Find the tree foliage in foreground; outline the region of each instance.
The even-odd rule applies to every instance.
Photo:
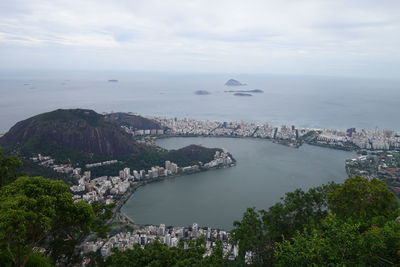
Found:
[[[400,221],[396,219],[399,214],[398,201],[381,180],[373,179],[369,180],[361,177],[348,178],[343,185],[331,185],[314,188],[306,192],[299,190],[286,194],[286,197],[266,211],[262,210],[258,212],[253,209],[247,209],[241,222],[235,222],[235,228],[232,232],[233,241],[239,244],[239,259],[243,264],[245,252],[253,252],[252,265],[257,266],[301,266],[314,265],[367,266],[400,265]]]
[[[319,227],[302,232],[297,232],[291,240],[286,240],[277,244],[277,248],[275,249],[276,265],[281,266],[303,266],[313,264],[320,266],[324,265],[331,266],[373,266],[400,265],[400,223],[392,220],[388,221],[383,226],[373,225],[369,226],[369,228],[362,230],[361,224],[342,220],[330,213],[321,223]]]
[[[5,185],[13,181],[17,176],[17,168],[21,166],[22,163],[17,157],[13,156],[4,156],[3,151],[0,147],[0,188]]]
[[[126,250],[122,252],[114,248],[114,253],[112,256],[108,257],[106,261],[100,264],[100,266],[115,267],[127,266],[131,267],[154,266],[165,266],[184,267],[188,266],[199,267],[210,267],[227,266],[228,262],[223,256],[222,243],[219,241],[212,251],[211,255],[203,257],[206,251],[204,239],[200,238],[196,240],[188,241],[188,248],[183,248],[183,242],[177,247],[169,247],[165,244],[160,243],[159,241],[146,245],[143,250],[139,245],[136,245],[131,249]]]
[[[0,191],[0,241],[1,255],[3,262],[10,262],[17,266],[25,266],[31,259],[35,247],[46,247],[49,254],[55,262],[62,260],[72,261],[75,246],[80,239],[90,230],[90,226],[94,218],[94,212],[90,205],[82,202],[73,202],[71,193],[68,188],[63,182],[51,180],[40,177],[21,177],[12,183],[4,187]]]
[[[343,219],[349,218],[361,222],[369,222],[372,218],[380,216],[387,217],[398,207],[398,202],[394,194],[388,190],[384,182],[375,178],[369,180],[362,177],[355,177],[345,180],[344,184],[343,184],[329,195],[328,200],[331,211]]]
[[[312,226],[316,224],[327,215],[327,194],[339,186],[332,183],[311,189],[306,192],[300,189],[294,191],[286,194],[282,201],[272,206],[267,210],[262,210],[258,212],[254,208],[250,208],[245,212],[241,221],[234,222],[234,229],[232,232],[232,238],[233,242],[239,245],[239,262],[244,263],[246,252],[250,251],[254,253],[253,258],[253,263],[260,265],[269,265],[273,260],[273,256],[274,244],[281,241],[284,238],[291,238],[295,232],[301,230],[308,225]]]

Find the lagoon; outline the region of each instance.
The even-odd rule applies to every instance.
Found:
[[[157,140],[157,145],[169,149],[176,149],[191,144],[198,144],[207,147],[215,147],[224,148],[231,152],[237,161],[237,165],[231,168],[219,169],[166,179],[162,181],[145,185],[139,188],[130,198],[122,208],[122,212],[139,224],[161,224],[180,226],[188,226],[195,222],[202,226],[231,230],[233,221],[240,220],[243,213],[248,207],[255,207],[259,209],[266,209],[278,201],[287,192],[300,188],[305,189],[327,183],[331,181],[341,183],[347,176],[345,169],[345,159],[355,156],[355,153],[307,145],[304,145],[297,149],[274,143],[267,140],[247,138],[192,137],[175,137]]]

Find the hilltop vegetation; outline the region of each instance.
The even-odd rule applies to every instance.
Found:
[[[76,158],[79,154],[83,156],[89,157],[93,155],[97,155],[105,157],[109,156],[132,155],[138,155],[143,146],[138,144],[126,133],[119,127],[105,120],[103,116],[91,110],[76,109],[74,110],[59,110],[54,111],[38,115],[17,123],[0,140],[0,144],[4,146],[7,151],[13,151],[22,155],[30,155],[37,152],[57,154],[59,156]]]
[[[118,112],[116,113],[106,114],[105,117],[106,120],[119,126],[123,126],[130,127],[135,130],[142,129],[163,129],[163,128],[159,123],[141,116],[126,113]]]

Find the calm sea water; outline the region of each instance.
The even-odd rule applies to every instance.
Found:
[[[121,73],[104,72],[0,72],[0,132],[6,131],[18,121],[39,113],[50,111],[59,108],[90,108],[98,112],[121,111],[130,111],[142,114],[175,117],[190,117],[200,119],[212,119],[224,121],[241,120],[256,122],[269,122],[277,125],[286,124],[304,127],[319,127],[345,129],[351,127],[371,129],[377,127],[384,129],[400,130],[400,120],[395,119],[400,110],[399,106],[400,96],[400,81],[323,77],[268,75],[214,74]],[[223,85],[229,78],[235,78],[249,85],[238,89],[263,89],[265,94],[256,94],[252,97],[239,97],[223,92],[229,88]],[[207,90],[212,94],[200,96],[193,94],[197,90]],[[118,79],[119,83],[108,83],[108,79]]]
[[[247,207],[256,207],[260,209],[266,209],[278,201],[287,192],[300,188],[305,189],[332,181],[341,182],[347,177],[345,170],[345,159],[353,157],[354,153],[305,145],[297,149],[291,148],[265,140],[255,139],[215,138],[198,137],[196,138],[172,138],[157,140],[158,145],[170,149],[175,149],[191,144],[199,144],[209,147],[220,147],[228,149],[237,160],[237,166],[231,168],[212,170],[205,172],[168,179],[141,187],[135,192],[123,207],[122,211],[140,224],[157,224],[164,223],[168,225],[186,226],[196,222],[203,226],[208,226],[231,230],[233,220],[239,220]]]

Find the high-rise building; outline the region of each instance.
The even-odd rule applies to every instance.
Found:
[[[171,244],[171,235],[169,234],[168,233],[165,237],[165,242],[169,247]]]
[[[153,177],[156,178],[158,177],[158,169],[160,168],[156,167],[152,167],[152,170],[151,168],[153,175]]]
[[[171,163],[171,167],[170,170],[172,174],[176,174],[178,171],[178,165],[174,163]]]
[[[160,226],[158,230],[158,235],[160,236],[164,236],[165,234],[165,227],[166,229],[165,224],[160,224]]]
[[[192,227],[192,231],[198,231],[198,224],[197,223],[193,223]]]
[[[85,179],[86,177],[89,181],[91,177],[91,172],[89,171],[85,171],[84,173]]]
[[[133,171],[133,175],[135,179],[136,180],[140,180],[140,174],[135,170]]]
[[[129,178],[131,176],[130,173],[130,168],[124,168],[125,178]]]
[[[171,162],[169,161],[165,161],[165,168],[166,170],[170,170],[171,166]]]

